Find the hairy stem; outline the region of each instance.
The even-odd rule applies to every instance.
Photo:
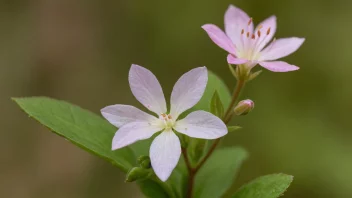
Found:
[[[219,138],[215,140],[206,154],[198,164],[193,168],[190,162],[187,151],[184,147],[182,151],[186,164],[189,174],[188,181],[187,198],[191,198],[193,193],[194,183],[194,179],[196,175],[196,174],[213,153],[219,143],[221,139],[222,138]],[[223,120],[225,124],[229,123],[233,115],[233,109],[235,105],[236,105],[239,98],[241,92],[245,84],[245,80],[238,80],[234,91],[232,97],[232,99],[230,103],[222,120]]]

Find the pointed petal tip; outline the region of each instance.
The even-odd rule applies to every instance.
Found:
[[[228,7],[226,12],[230,11],[231,13],[231,11],[234,12],[239,11],[245,13],[243,10],[237,7],[232,4],[231,3]]]
[[[161,181],[166,182],[170,175],[162,174],[157,174],[158,177]]]
[[[111,150],[113,151],[118,149],[122,147],[117,146],[119,145],[113,144],[112,143]]]
[[[206,31],[214,26],[217,26],[213,24],[205,24],[200,27],[205,30],[206,30]]]

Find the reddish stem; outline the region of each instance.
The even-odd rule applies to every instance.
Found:
[[[193,168],[191,164],[188,156],[187,149],[183,148],[182,149],[182,153],[184,157],[185,161],[189,174],[188,181],[187,198],[192,198],[193,191],[194,185],[194,179],[196,174],[213,153],[219,143],[221,139],[222,138],[217,138],[213,143],[207,153],[203,158],[198,164],[197,166]],[[225,124],[229,124],[227,123],[231,120],[233,113],[233,109],[240,95],[241,91],[245,84],[245,81],[241,80],[239,80],[233,93],[231,102],[222,120],[223,120]]]

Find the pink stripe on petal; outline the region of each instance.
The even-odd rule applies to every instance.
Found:
[[[235,65],[243,64],[248,62],[248,60],[239,58],[237,58],[231,54],[230,53],[227,57],[227,62],[231,64],[237,64]]]
[[[232,42],[222,30],[215,25],[211,24],[205,24],[207,25],[203,25],[202,27],[207,33],[213,42],[223,49],[232,54],[234,54],[236,53],[234,44]]]
[[[299,67],[287,63],[282,61],[275,61],[271,62],[259,62],[260,65],[265,68],[271,71],[276,72],[285,72],[294,71],[299,69]]]

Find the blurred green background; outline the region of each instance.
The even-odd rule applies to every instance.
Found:
[[[235,82],[226,65],[226,52],[217,47],[200,27],[206,23],[213,23],[223,27],[223,15],[229,4],[234,4],[249,13],[257,23],[274,13],[278,18],[278,29],[276,37],[305,36],[306,41],[299,51],[283,60],[301,67],[298,72],[282,73],[264,72],[246,87],[243,97],[255,100],[256,108],[250,115],[233,120],[237,124],[242,125],[244,129],[226,136],[225,145],[241,145],[249,151],[250,157],[244,165],[233,189],[258,176],[271,173],[282,172],[296,176],[294,182],[285,194],[285,198],[343,198],[352,197],[352,128],[350,123],[352,104],[351,74],[352,26],[350,26],[352,1],[340,0],[269,0],[265,1],[245,0],[182,0],[176,1],[154,0],[145,1],[139,0],[96,1],[78,0],[0,0],[0,107],[1,111],[0,166],[0,197],[26,198],[133,197],[142,197],[135,184],[125,184],[122,172],[108,163],[82,150],[52,133],[29,118],[10,100],[10,96],[48,96],[69,101],[97,113],[104,106],[120,103],[140,106],[129,90],[127,75],[131,63],[139,64],[152,70],[164,87],[164,93],[168,97],[175,82],[183,73],[194,67],[205,65],[223,78],[232,90]]]

